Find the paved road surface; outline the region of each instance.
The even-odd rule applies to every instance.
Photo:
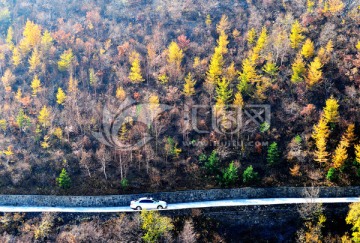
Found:
[[[360,197],[348,197],[346,198],[276,198],[254,199],[241,199],[225,200],[211,201],[193,202],[183,203],[169,204],[167,209],[163,210],[176,210],[183,209],[202,208],[219,207],[242,206],[265,205],[295,204],[310,203],[343,203],[360,202]],[[85,213],[103,213],[126,212],[136,212],[129,207],[47,207],[19,206],[0,206],[0,212],[62,212]]]

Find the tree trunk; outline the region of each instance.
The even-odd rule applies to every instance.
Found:
[[[104,159],[102,163],[103,167],[103,172],[106,180],[107,180],[106,167],[106,162]]]
[[[124,176],[123,173],[123,169],[122,158],[121,154],[119,154],[119,158],[120,172],[121,179],[122,181]]]

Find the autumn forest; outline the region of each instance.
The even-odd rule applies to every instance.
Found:
[[[184,1],[180,3],[135,1],[114,1],[102,4],[91,2],[87,4],[39,1],[33,6],[31,2],[2,1],[0,17],[1,25],[0,60],[1,87],[0,128],[1,143],[0,188],[7,193],[80,194],[102,194],[257,185],[267,186],[290,185],[357,185],[360,180],[360,149],[358,127],[360,44],[359,32],[360,8],[354,2],[344,3],[340,0],[322,1],[297,1],[296,5],[285,1],[264,0],[230,3]],[[133,144],[149,133],[153,140],[134,150],[123,150],[103,143],[92,134],[104,131],[104,109],[116,109],[129,98],[140,104],[148,104],[147,109],[137,104],[135,116],[144,113],[151,118],[151,123],[144,125],[127,116],[115,136],[123,144]],[[245,108],[254,104],[271,106],[271,121],[254,122],[235,130],[237,125],[228,121],[232,108]],[[196,128],[207,133],[197,132],[186,120],[186,110],[199,106],[212,106],[215,110],[198,109]],[[220,132],[213,129],[209,121],[216,117]],[[223,141],[237,142],[231,147]]]
[[[102,0],[96,1],[0,0],[0,194],[93,195],[104,195],[219,188],[297,186],[356,186],[360,184],[360,125],[359,120],[360,86],[360,1],[338,0],[238,0],[234,1],[196,0],[173,1],[167,0]],[[132,242],[155,242],[162,233],[166,243],[172,241],[168,233],[175,228],[184,230],[175,234],[179,242],[192,242],[196,238],[201,242],[223,242],[226,237],[216,233],[218,225],[195,210],[191,221],[169,221],[157,214],[142,214],[133,220],[129,215],[116,218],[95,218],[74,228],[57,236],[58,243],[86,228],[88,232],[100,232],[116,242],[125,237]],[[32,232],[29,239],[45,239],[44,233],[29,229],[35,225],[62,224],[54,215],[44,214],[41,219],[30,219],[25,225],[22,219],[23,215],[12,215],[10,229],[15,229],[18,224]],[[308,224],[298,238],[305,237],[304,242],[319,242],[319,233],[325,221],[323,214],[318,214],[312,224]],[[140,233],[148,226],[139,224],[155,218],[164,223],[165,231],[155,236]],[[72,242],[90,242],[97,237],[95,237]],[[121,229],[119,225],[129,226],[129,231]]]

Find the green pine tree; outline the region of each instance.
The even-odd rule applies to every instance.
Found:
[[[269,165],[273,165],[277,163],[279,159],[279,155],[278,146],[276,142],[275,142],[271,143],[271,144],[268,149],[267,157],[267,161]]]
[[[66,168],[63,168],[59,176],[56,180],[58,184],[60,187],[65,189],[70,188],[71,184],[71,180],[66,170],[64,169]]]
[[[30,125],[30,118],[25,114],[23,109],[20,109],[17,116],[16,117],[16,123],[19,127],[21,129],[25,128],[26,126]]]
[[[219,159],[215,150],[214,150],[208,158],[206,162],[205,163],[205,169],[206,169],[208,173],[213,174],[217,171],[219,162]]]
[[[234,164],[234,162],[231,162],[229,166],[224,170],[223,171],[222,178],[222,183],[224,186],[228,186],[232,185],[237,181],[238,177],[238,169]]]

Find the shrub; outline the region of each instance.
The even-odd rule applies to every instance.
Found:
[[[123,190],[124,188],[124,190],[128,188],[129,184],[129,181],[125,178],[123,178],[120,182],[120,184],[122,188]]]
[[[302,140],[301,136],[300,135],[296,135],[294,139],[294,140],[297,144],[301,144]]]
[[[207,156],[204,154],[200,154],[199,157],[199,162],[203,163],[207,160]]]
[[[336,169],[332,167],[332,168],[329,169],[326,176],[326,179],[330,181],[334,181],[336,178]]]
[[[212,174],[216,172],[218,168],[219,159],[218,158],[216,151],[214,150],[208,158],[206,162],[205,163],[205,168],[208,172],[208,173]]]
[[[165,148],[168,154],[176,158],[178,157],[182,150],[176,146],[178,146],[178,145],[173,138],[169,137],[167,139],[167,145],[166,143]]]
[[[270,128],[270,124],[266,122],[265,122],[261,124],[260,127],[260,132],[263,133],[269,130]]]
[[[221,183],[225,186],[229,186],[234,184],[238,178],[238,169],[234,164],[234,162],[231,162],[229,166],[224,170],[223,170],[221,179]]]
[[[258,173],[254,171],[252,165],[251,165],[246,168],[246,169],[243,173],[242,178],[243,176],[243,181],[244,183],[248,183],[256,181],[258,177]]]

